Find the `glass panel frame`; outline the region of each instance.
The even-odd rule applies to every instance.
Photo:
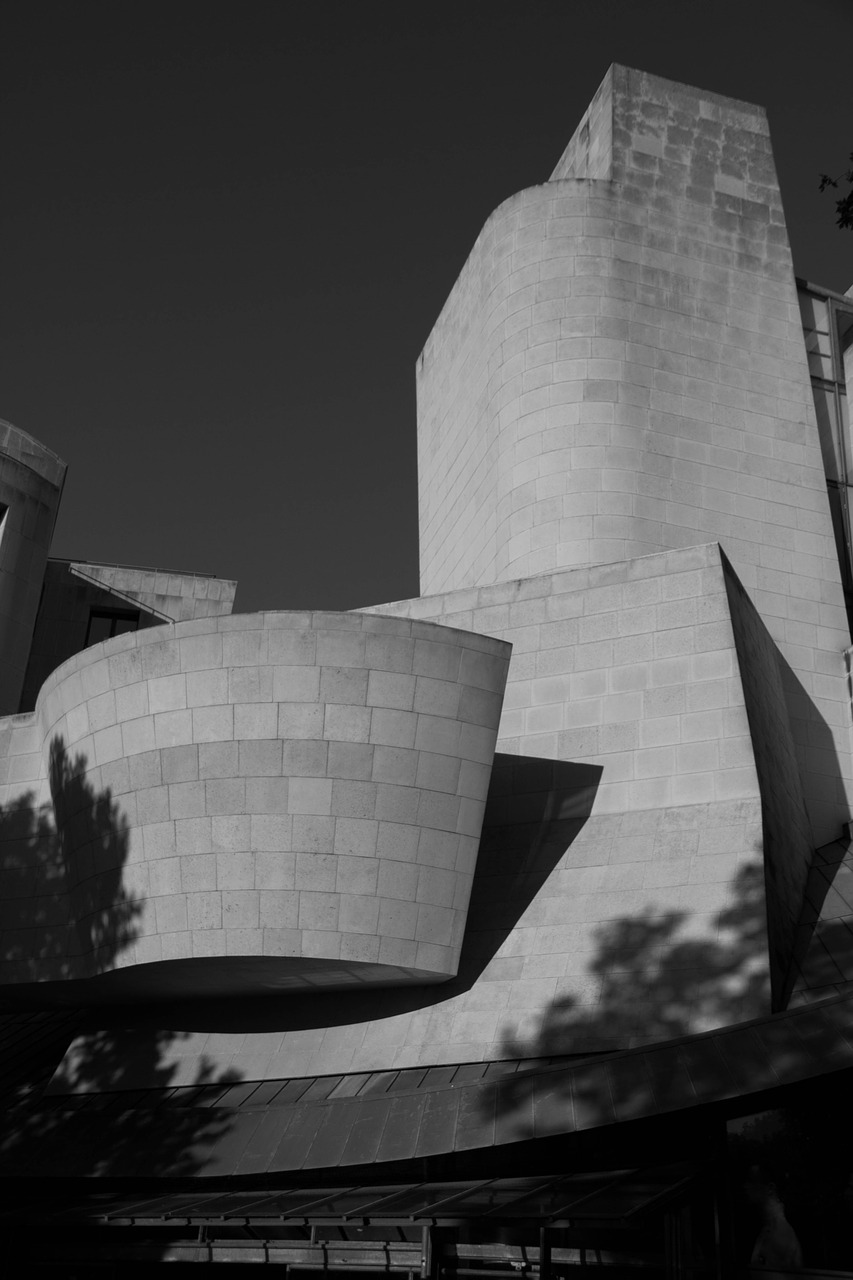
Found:
[[[851,515],[853,476],[853,448],[847,390],[847,373],[853,374],[853,301],[833,295],[806,282],[797,280],[798,298],[813,394],[823,465],[829,493],[833,527],[850,628],[853,636],[853,520]]]
[[[85,644],[86,648],[118,635],[139,630],[140,614],[139,610],[126,610],[92,607],[89,614]]]

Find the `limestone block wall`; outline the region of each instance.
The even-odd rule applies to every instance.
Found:
[[[829,775],[809,742],[807,705],[794,708],[797,753],[816,844],[835,837],[851,811],[849,718],[841,654],[849,640],[790,254],[766,121],[762,109],[614,66],[549,182],[509,198],[487,221],[422,353],[417,369],[422,593],[426,596],[718,540],[808,697],[832,730],[839,769]]]
[[[53,452],[10,423],[0,421],[0,716],[18,712],[32,634],[38,608],[44,570],[67,467]]]
[[[191,1080],[202,1058],[252,1079],[583,1052],[663,1039],[767,1014],[771,1003],[771,969],[767,941],[768,876],[786,880],[788,847],[764,839],[763,794],[750,729],[748,705],[719,547],[712,545],[663,553],[616,565],[599,566],[376,607],[376,614],[432,620],[511,640],[513,647],[495,764],[458,976],[442,986],[354,996],[344,1006],[330,998],[291,1003],[266,1026],[228,1011],[162,1024],[180,1035],[170,1062],[181,1079]]]
[[[783,1007],[790,991],[792,955],[814,851],[796,756],[796,747],[785,686],[790,672],[753,604],[716,543],[612,566],[602,566],[386,606],[381,609],[487,630],[514,643],[498,745],[500,751],[596,765],[603,769],[595,800],[595,815],[762,796],[762,828],[755,831],[755,851],[760,851],[769,929],[769,964],[776,1007]],[[840,773],[831,730],[812,703],[809,735],[815,753],[823,757],[827,776]]]
[[[609,180],[612,176],[614,144],[614,90],[618,94],[622,86],[626,69],[614,64],[609,70],[573,135],[551,176],[551,182],[568,177]],[[621,139],[617,139],[617,154]]]
[[[171,570],[84,562],[67,562],[68,573],[80,581],[95,584],[111,594],[159,615],[162,619],[176,622],[217,615],[228,614],[232,611],[237,585],[235,581],[220,579],[211,574],[183,572]]]
[[[4,816],[20,813],[18,827],[4,848],[4,866],[18,875],[19,899],[3,916],[6,982],[112,973],[115,991],[168,993],[333,987],[366,982],[438,981],[455,973],[459,958],[510,649],[498,640],[420,622],[355,614],[270,613],[203,619],[119,636],[76,655],[47,679],[32,718],[8,723]],[[64,950],[50,928],[65,921]]]
[[[511,642],[513,647],[498,741],[499,752],[599,765],[603,770],[596,796],[595,813],[617,813],[755,796],[757,777],[719,545],[707,544],[614,564],[565,571],[518,581],[372,607],[370,612],[432,620],[491,634]]]
[[[761,832],[760,804],[738,800],[588,817],[588,781],[519,757],[498,756],[493,777],[499,791],[490,798],[458,977],[442,985],[347,993],[346,1002],[333,995],[273,1003],[275,1009],[189,1007],[153,1010],[135,1032],[120,1036],[124,1089],[153,1087],[166,1069],[173,1084],[193,1084],[202,1069],[235,1073],[247,1081],[414,1067],[606,1050],[740,1021],[766,1013],[769,1007],[762,884],[752,873]],[[530,787],[510,779],[515,765],[533,766]]]

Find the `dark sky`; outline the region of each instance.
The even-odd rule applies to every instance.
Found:
[[[484,219],[506,196],[546,179],[610,63],[615,61],[767,106],[798,274],[843,292],[853,281],[853,233],[835,230],[832,198],[816,191],[819,172],[843,170],[853,145],[852,0],[541,0],[438,3],[296,0],[150,3],[6,3],[0,23],[0,316],[0,414],[39,438],[69,462],[69,473],[53,550],[56,555],[207,571],[239,580],[238,608],[345,608],[418,594],[414,364]]]

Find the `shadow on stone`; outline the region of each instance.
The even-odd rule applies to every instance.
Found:
[[[49,975],[59,989],[68,977],[100,972],[121,963],[121,956],[138,938],[144,901],[126,890],[124,876],[129,849],[127,824],[109,789],[97,790],[88,779],[85,756],[69,757],[61,737],[52,742],[48,767],[52,803],[37,804],[31,791],[0,812],[0,959],[14,984],[5,988],[0,1024],[4,1050],[0,1070],[3,1113],[0,1140],[0,1177],[39,1178],[130,1176],[141,1166],[151,1176],[187,1177],[203,1173],[211,1150],[233,1123],[228,1114],[190,1105],[153,1112],[142,1097],[127,1093],[133,1079],[142,1076],[159,1095],[176,1083],[177,1066],[165,1060],[181,1034],[164,1030],[144,1038],[129,1059],[124,1041],[83,1008],[44,1011],[35,977]],[[240,1077],[234,1073],[217,1075],[203,1058],[188,1085],[232,1084]]]
[[[595,1006],[582,1005],[572,996],[555,1001],[546,1012],[536,1033],[527,1039],[507,1038],[500,1056],[509,1059],[537,1059],[571,1055],[584,1056],[619,1045],[626,1047],[632,1042],[655,1044],[742,1020],[741,1009],[752,1006],[766,989],[765,949],[766,944],[763,872],[759,865],[744,866],[734,881],[732,903],[714,918],[714,937],[698,938],[678,935],[688,919],[687,912],[671,911],[662,916],[621,917],[602,924],[597,931],[597,946],[589,975],[601,985]],[[641,1072],[625,1072],[614,1078],[613,1089],[622,1096],[612,1098],[618,1115],[655,1108],[655,1081]],[[541,1079],[522,1071],[502,1081],[501,1105],[511,1114],[522,1100],[541,1087]],[[584,1094],[582,1073],[574,1075],[574,1090],[564,1103],[595,1122],[598,1093]],[[640,1036],[636,1034],[638,1008],[649,1011]]]
[[[439,984],[385,989],[378,1004],[376,991],[289,996],[285,1002],[267,997],[237,1003],[212,1000],[161,1010],[162,1014],[182,1027],[231,1032],[325,1028],[375,1018],[380,1007],[383,1017],[428,1008],[470,989],[493,957],[589,818],[602,771],[599,766],[498,753],[495,759],[458,973],[454,979]]]
[[[25,793],[5,809],[0,809],[0,956],[7,982],[18,983],[68,980],[107,970],[137,939],[142,905],[124,886],[123,873],[129,850],[128,824],[108,789],[98,792],[87,779],[87,758],[80,753],[72,759],[59,735],[51,743],[49,761],[50,802],[36,804],[34,792]],[[21,994],[9,988],[7,995]]]

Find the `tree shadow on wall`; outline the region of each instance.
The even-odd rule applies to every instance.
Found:
[[[712,936],[689,937],[689,913],[680,911],[617,918],[599,926],[596,951],[588,972],[599,988],[595,1004],[583,1004],[573,995],[556,1000],[546,1011],[536,1032],[528,1038],[505,1037],[500,1056],[511,1059],[534,1059],[612,1051],[634,1045],[659,1043],[749,1018],[763,1002],[768,1008],[764,875],[760,864],[742,867],[733,884],[733,901],[712,919]],[[651,1079],[642,1070],[621,1077],[613,1087],[623,1089],[624,1096],[612,1099],[621,1115],[656,1103]],[[511,1112],[542,1085],[539,1077],[522,1070],[502,1082],[500,1106]],[[574,1076],[574,1105],[592,1119],[607,1120],[597,1095],[597,1076],[590,1094],[584,1094],[583,1074]],[[565,1088],[567,1105],[571,1105],[569,1079],[555,1076],[554,1090]]]
[[[63,738],[56,736],[50,746],[48,776],[51,801],[36,805],[33,791],[22,795],[0,814],[0,957],[10,980],[43,982],[82,977],[112,968],[118,957],[138,938],[142,902],[126,891],[122,877],[129,850],[128,823],[108,789],[97,792],[87,779],[85,755],[69,756]]]
[[[16,1101],[8,1097],[0,1143],[0,1178],[34,1178],[40,1198],[47,1178],[189,1178],[204,1173],[215,1147],[233,1127],[233,1113],[207,1105],[193,1106],[193,1092],[214,1084],[223,1088],[242,1079],[237,1072],[216,1073],[211,1063],[203,1058],[195,1071],[191,1090],[182,1090],[180,1102],[168,1105],[178,1067],[163,1061],[181,1035],[164,1031],[148,1037],[129,1061],[125,1043],[110,1031],[89,1029],[84,1015],[77,1027],[73,1043],[58,1050],[63,1056],[45,1090]],[[127,1088],[137,1073],[145,1073],[146,1090]],[[26,1187],[17,1187],[26,1199]]]
[[[180,1033],[162,1031],[135,1046],[132,1059],[113,1032],[101,1029],[83,1007],[45,1010],[45,979],[55,999],[68,980],[119,968],[141,933],[144,899],[126,889],[125,878],[130,845],[127,821],[108,787],[98,791],[87,776],[85,755],[70,756],[60,736],[51,743],[49,761],[50,802],[37,803],[32,791],[0,810],[0,960],[8,976],[0,1028],[4,1051],[0,1065],[0,1106],[3,1110],[0,1144],[0,1177],[130,1176],[138,1169],[152,1176],[191,1176],[204,1171],[209,1153],[231,1124],[225,1114],[188,1106],[155,1114],[151,1109],[175,1083],[176,1065],[167,1065],[167,1054]],[[231,1074],[215,1076],[204,1060],[191,1083],[196,1086],[231,1083],[240,1077]],[[151,1083],[145,1094],[128,1092],[134,1078],[142,1076]]]

